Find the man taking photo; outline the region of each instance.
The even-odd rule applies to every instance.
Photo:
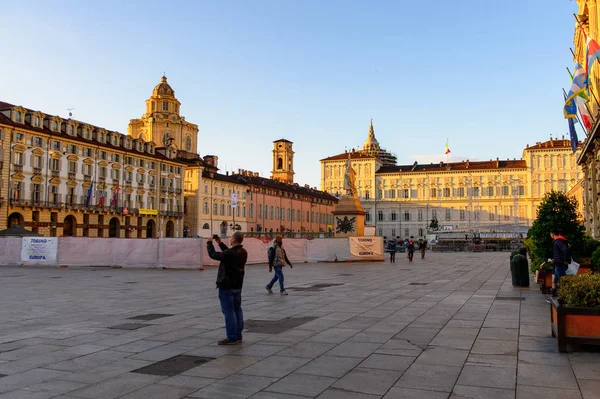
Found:
[[[241,296],[245,270],[244,270],[248,255],[242,244],[244,237],[243,233],[235,231],[230,240],[231,248],[228,248],[216,234],[213,238],[219,246],[222,252],[217,252],[214,247],[212,240],[208,240],[207,245],[208,254],[210,258],[220,261],[217,277],[216,285],[219,290],[219,298],[222,312],[224,315],[227,338],[217,342],[220,345],[236,345],[242,343],[242,332],[244,325],[242,308],[241,307]]]

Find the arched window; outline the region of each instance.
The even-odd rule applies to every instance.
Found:
[[[203,225],[203,229],[209,229],[210,228],[208,223],[206,223]]]
[[[277,161],[277,169],[282,169],[283,167],[283,160],[280,156]]]
[[[163,111],[168,111],[169,109],[169,105],[167,101],[164,101],[163,104]]]
[[[188,135],[186,139],[186,143],[185,145],[186,151],[191,152],[192,142],[191,138]]]
[[[40,125],[40,121],[39,117],[36,116],[34,120],[34,125],[35,127],[39,127]]]
[[[165,133],[163,136],[163,145],[166,146],[168,145],[169,141],[169,140],[171,137],[171,133]]]

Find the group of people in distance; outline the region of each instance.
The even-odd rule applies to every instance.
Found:
[[[425,253],[427,245],[427,241],[421,238],[415,243],[413,235],[403,241],[401,241],[399,236],[390,238],[384,237],[384,246],[385,252],[390,252],[390,262],[395,264],[395,256],[400,246],[404,247],[404,251],[406,254],[406,258],[408,258],[410,263],[411,261],[412,263],[415,250],[416,249],[420,250],[421,255],[421,259],[425,259]]]

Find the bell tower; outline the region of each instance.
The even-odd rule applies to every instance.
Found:
[[[271,175],[271,179],[277,180],[285,183],[292,184],[294,183],[293,158],[294,154],[292,147],[293,143],[283,138],[278,140],[274,141],[273,158],[273,169]]]

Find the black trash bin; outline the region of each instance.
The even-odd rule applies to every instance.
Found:
[[[529,287],[529,269],[527,257],[525,248],[521,248],[516,254],[512,256],[510,266],[512,281],[513,286],[518,287]]]

